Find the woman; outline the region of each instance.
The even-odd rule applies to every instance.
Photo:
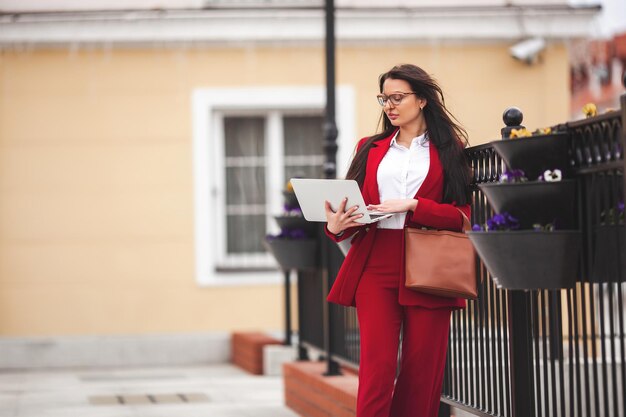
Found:
[[[471,171],[463,149],[467,144],[467,133],[454,120],[445,107],[442,90],[426,72],[417,66],[404,64],[395,67],[380,76],[378,101],[383,107],[383,132],[360,140],[347,176],[359,183],[368,209],[396,214],[375,224],[365,226],[357,222],[360,215],[352,215],[357,207],[346,208],[345,199],[335,212],[326,202],[327,234],[336,241],[352,238],[352,245],[327,299],[341,305],[356,306],[360,329],[361,352],[356,417],[435,417],[438,412],[447,346],[451,310],[466,307],[463,299],[440,297],[409,290],[404,285],[403,227],[425,227],[461,231],[463,224],[461,209],[466,216],[470,216],[469,184]],[[402,328],[402,344],[400,369],[395,385],[399,339]]]

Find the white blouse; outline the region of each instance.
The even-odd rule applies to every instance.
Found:
[[[380,198],[381,202],[392,199],[405,199],[414,197],[425,179],[428,172],[430,163],[429,144],[425,133],[413,139],[408,149],[396,142],[398,131],[390,143],[390,147],[379,166],[377,174],[377,180]],[[407,212],[403,212],[378,222],[378,228],[391,229],[403,229]]]

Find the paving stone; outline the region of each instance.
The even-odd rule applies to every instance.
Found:
[[[91,417],[170,417],[176,415],[188,417],[298,417],[284,405],[283,382],[281,377],[253,376],[229,364],[216,364],[211,366],[165,367],[125,369],[75,369],[48,371],[12,371],[8,373],[0,373],[0,387],[6,387],[0,393],[4,407],[0,407],[0,417],[66,417],[70,416]],[[148,395],[153,395],[156,402],[147,403]],[[119,404],[118,396],[123,397],[126,404]]]
[[[154,402],[158,404],[171,403],[179,403],[184,402],[183,398],[177,394],[157,394],[155,395],[150,395],[150,398],[154,399]]]
[[[93,405],[120,405],[120,402],[118,397],[117,396],[109,395],[103,395],[101,396],[98,395],[94,396],[90,396],[89,399],[89,403]]]
[[[122,396],[124,405],[133,405],[148,404],[152,404],[152,402],[148,396],[146,395],[124,395]]]
[[[186,400],[188,402],[206,402],[210,401],[208,396],[206,394],[200,393],[184,393],[183,396]]]

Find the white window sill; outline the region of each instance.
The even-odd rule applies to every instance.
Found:
[[[236,272],[217,271],[210,276],[205,277],[201,276],[197,277],[197,282],[200,287],[221,287],[244,286],[255,286],[278,285],[284,284],[284,273],[279,269],[274,269],[270,271],[252,271],[244,272],[240,270]],[[295,283],[295,274],[290,274],[290,281]]]

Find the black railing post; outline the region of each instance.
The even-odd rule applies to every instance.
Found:
[[[450,417],[451,415],[451,409],[449,405],[443,402],[440,402],[439,410],[438,413],[438,417]]]
[[[505,127],[501,129],[501,135],[503,140],[509,139],[511,131],[514,129],[521,129],[525,127],[521,124],[523,120],[523,114],[519,108],[515,107],[509,107],[504,111],[503,116],[503,120],[505,123]]]
[[[510,338],[509,345],[509,350],[511,369],[510,375],[511,381],[511,408],[513,417],[535,417],[533,369],[532,346],[532,323],[530,298],[533,293],[522,291],[508,291],[508,326]],[[525,128],[521,124],[523,120],[523,113],[517,107],[508,107],[503,114],[503,120],[506,126],[501,129],[502,139],[508,140],[512,129]]]
[[[510,338],[509,349],[511,368],[511,408],[513,417],[535,417],[535,411],[533,371],[532,348],[532,334],[530,308],[530,297],[532,292],[513,290],[508,292],[508,313],[509,321],[508,325]]]
[[[621,120],[622,124],[621,141],[621,149],[622,155],[626,148],[626,92],[620,96],[621,110]],[[623,185],[622,202],[626,201],[626,158],[623,158],[623,168],[622,173]],[[623,71],[622,78],[622,82],[625,89],[626,87],[626,70]],[[623,232],[625,234],[624,241],[626,241],[626,227]],[[623,382],[626,383],[626,381]]]
[[[283,344],[286,346],[291,346],[292,342],[292,335],[291,312],[291,297],[290,274],[290,270],[284,270],[284,288],[285,292],[284,296],[285,304],[285,338]]]
[[[325,48],[326,70],[326,110],[324,128],[325,139],[324,144],[325,155],[324,170],[325,178],[332,179],[336,177],[336,156],[337,148],[336,139],[338,135],[335,118],[335,61],[334,0],[325,0],[325,25],[326,31]],[[338,363],[332,359],[333,333],[333,321],[331,317],[331,310],[328,302],[324,302],[323,317],[324,321],[325,335],[324,340],[327,364],[327,370],[326,375],[336,375],[340,373]],[[330,287],[331,278],[330,269],[330,242],[321,232],[322,269],[324,286],[323,287],[324,301]]]

